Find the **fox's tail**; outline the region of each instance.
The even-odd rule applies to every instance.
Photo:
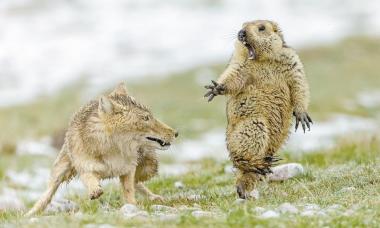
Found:
[[[54,163],[53,168],[50,179],[47,189],[39,200],[34,204],[33,208],[28,211],[24,216],[31,216],[39,212],[43,211],[50,202],[53,196],[57,190],[61,183],[67,180],[70,180],[74,174],[74,170],[71,164],[71,162],[66,152],[64,147],[63,147],[57,158]]]

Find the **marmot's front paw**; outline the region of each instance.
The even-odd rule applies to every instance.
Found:
[[[312,124],[313,122],[311,118],[310,117],[307,112],[293,112],[294,117],[295,115],[296,120],[295,131],[297,131],[300,122],[301,122],[304,133],[305,133],[306,129],[306,125],[310,132],[310,123]]]
[[[213,85],[206,85],[205,88],[209,90],[204,96],[204,97],[208,97],[208,102],[212,101],[215,96],[223,94],[225,91],[225,86],[216,82],[213,80],[211,80],[212,84]]]

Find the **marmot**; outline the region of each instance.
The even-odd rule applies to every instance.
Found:
[[[78,174],[87,189],[90,199],[95,199],[101,196],[103,191],[100,185],[100,180],[119,176],[125,199],[128,203],[135,204],[135,189],[147,196],[152,200],[158,199],[162,201],[162,197],[153,193],[142,184],[157,173],[158,165],[155,149],[164,150],[169,148],[174,139],[178,136],[177,132],[165,124],[156,119],[147,107],[139,103],[127,93],[126,86],[122,83],[111,93],[96,100],[91,101],[75,113],[69,125],[62,148],[54,164],[47,190],[40,199],[26,215],[29,216],[44,210],[61,183],[68,181]]]
[[[209,90],[205,95],[210,102],[216,95],[227,95],[226,113],[228,122],[226,134],[227,148],[233,164],[238,170],[236,184],[238,194],[240,198],[247,198],[258,182],[262,177],[271,172],[270,167],[279,159],[275,155],[288,136],[293,114],[296,119],[296,131],[300,122],[303,129],[309,128],[312,121],[307,112],[309,100],[309,88],[302,63],[294,50],[286,45],[283,35],[277,23],[266,20],[257,20],[245,23],[239,32],[235,46],[235,50],[228,66],[216,82],[212,81],[211,85],[204,86]]]

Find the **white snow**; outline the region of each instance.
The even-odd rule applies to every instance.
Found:
[[[21,155],[26,154],[39,155],[56,156],[57,152],[58,152],[56,148],[54,148],[51,144],[51,138],[49,137],[42,137],[42,138],[35,140],[37,139],[25,139],[18,142],[17,145],[16,153]]]
[[[263,1],[255,0],[229,0],[211,1],[175,0],[84,0],[68,1],[60,0],[52,1],[30,0],[1,0],[0,8],[0,105],[5,106],[28,101],[42,95],[51,93],[64,86],[84,78],[88,80],[90,90],[94,93],[108,87],[118,81],[133,78],[137,79],[146,74],[161,74],[215,62],[226,62],[230,56],[236,34],[243,21],[263,18],[278,21],[282,27],[288,44],[298,47],[303,45],[334,41],[349,34],[367,33],[378,34],[380,29],[380,2],[369,0],[356,1],[352,0],[344,1],[344,8],[341,1],[328,1],[272,0]]]
[[[265,219],[272,218],[276,218],[280,216],[281,215],[277,212],[272,210],[267,210],[269,211],[266,211],[259,216],[261,218]]]

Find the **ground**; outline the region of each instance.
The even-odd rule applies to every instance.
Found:
[[[189,167],[189,171],[183,174],[157,177],[146,183],[151,189],[167,198],[164,203],[148,201],[139,197],[138,209],[148,211],[152,216],[129,218],[118,210],[123,206],[119,184],[108,184],[105,189],[105,193],[99,200],[89,201],[84,194],[71,193],[66,197],[79,205],[79,213],[54,213],[44,217],[24,218],[20,212],[0,211],[0,226],[40,227],[83,226],[91,224],[109,224],[117,227],[126,225],[145,226],[180,226],[191,227],[216,226],[221,227],[258,225],[272,227],[318,227],[327,226],[362,227],[375,227],[380,225],[380,141],[375,133],[365,135],[341,135],[332,148],[303,153],[287,150],[281,151],[282,163],[297,162],[303,164],[306,173],[296,178],[282,182],[264,182],[259,188],[260,197],[252,201],[237,201],[234,185],[234,174],[226,169],[231,165],[229,161],[209,158],[182,164]],[[356,99],[362,92],[379,90],[380,86],[380,64],[380,39],[356,37],[334,44],[300,51],[300,56],[304,63],[311,87],[311,103],[310,112],[316,121],[315,125],[327,119],[333,114],[340,113],[368,118],[378,124],[379,118],[378,106],[365,106]],[[204,90],[202,86],[218,75],[224,69],[224,64],[211,66],[206,66],[182,73],[178,73],[163,79],[148,79],[137,82],[126,82],[130,92],[141,101],[149,106],[158,117],[180,131],[182,140],[189,139],[197,139],[202,134],[211,130],[225,127],[224,98],[218,97],[211,103],[207,103],[202,97]],[[7,175],[10,169],[16,172],[32,172],[38,167],[50,167],[55,156],[21,154],[16,152],[18,142],[23,139],[55,134],[65,127],[72,113],[87,98],[82,91],[85,81],[67,88],[51,97],[42,97],[33,103],[0,109],[0,124],[5,131],[0,131],[0,188],[28,189],[28,186],[14,185]],[[165,165],[175,163],[176,146],[168,152],[163,152],[162,161]],[[159,204],[174,207],[172,212],[158,213],[150,206]],[[284,203],[289,203],[296,208],[283,213]],[[194,211],[210,212],[200,218]],[[175,182],[183,182],[184,188],[175,188]],[[26,207],[32,207],[32,200],[26,200]]]

